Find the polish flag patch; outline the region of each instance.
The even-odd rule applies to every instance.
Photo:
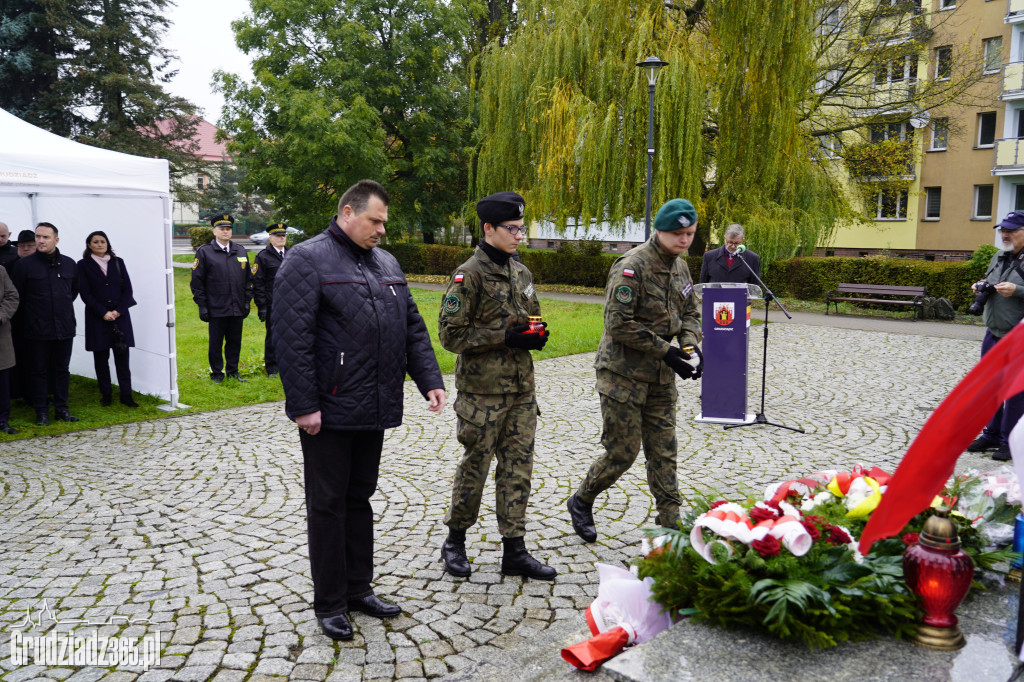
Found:
[[[454,275],[453,281],[456,283],[460,283],[464,280],[464,275],[461,273]]]
[[[634,270],[630,269],[624,269],[622,274],[625,276],[630,277],[634,277]]]

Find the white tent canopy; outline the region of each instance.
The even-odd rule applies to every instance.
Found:
[[[59,228],[59,251],[77,261],[82,258],[87,234],[95,230],[105,231],[116,254],[124,260],[133,285],[137,305],[131,311],[136,347],[130,351],[133,389],[169,400],[172,407],[178,405],[174,328],[174,292],[171,259],[171,225],[168,161],[138,157],[78,144],[35,127],[0,109],[0,221],[7,224],[14,238],[24,229],[33,230],[38,221],[50,222]],[[94,378],[93,356],[84,349],[84,305],[76,299],[77,333],[71,363],[71,373]]]

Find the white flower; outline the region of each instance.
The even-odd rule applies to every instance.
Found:
[[[821,492],[814,496],[806,498],[801,505],[800,510],[806,513],[811,511],[819,506],[835,499],[831,492],[826,490]]]

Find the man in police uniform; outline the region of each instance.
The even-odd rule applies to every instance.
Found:
[[[458,355],[455,372],[458,395],[454,408],[457,415],[457,437],[466,450],[456,469],[450,508],[443,519],[450,532],[440,551],[446,570],[456,577],[468,577],[471,572],[466,552],[466,532],[476,521],[492,457],[498,456],[495,480],[498,527],[503,539],[502,574],[552,580],[557,572],[533,558],[524,546],[525,519],[531,484],[537,411],[531,350],[541,350],[549,338],[546,330],[529,334],[528,317],[541,315],[530,271],[512,257],[524,236],[524,199],[515,192],[502,192],[485,197],[476,204],[484,236],[473,256],[455,270],[444,297],[439,317],[439,337],[444,348]]]
[[[284,223],[276,223],[267,227],[269,242],[265,249],[257,254],[252,270],[254,296],[259,320],[265,323],[266,329],[264,358],[266,371],[269,377],[276,377],[278,371],[270,321],[272,308],[274,279],[286,252],[287,231]]]
[[[246,250],[231,241],[234,219],[229,213],[211,218],[215,239],[199,248],[192,266],[191,289],[202,321],[209,323],[209,340],[208,353],[212,382],[221,383],[226,375],[242,382],[248,381],[239,376],[238,368],[244,318],[250,313],[250,302],[253,296],[252,277]]]
[[[689,248],[696,230],[697,214],[692,204],[684,199],[672,199],[660,208],[654,221],[655,233],[649,241],[628,251],[613,264],[606,287],[605,324],[595,363],[603,420],[602,444],[606,452],[598,458],[567,504],[573,528],[585,542],[595,542],[597,535],[591,508],[597,495],[612,486],[636,459],[642,443],[646,459],[648,483],[656,503],[658,525],[676,528],[681,500],[676,482],[676,436],[675,421],[677,394],[674,377],[699,379],[703,368],[703,357],[696,345],[702,338],[699,312],[688,267],[680,256]],[[679,347],[670,344],[673,337],[679,340]],[[683,351],[682,346],[692,346],[692,352]]]

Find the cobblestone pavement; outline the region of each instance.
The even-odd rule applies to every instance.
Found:
[[[599,407],[593,387],[592,354],[538,362],[540,418],[527,544],[560,572],[553,584],[499,574],[500,542],[493,513],[493,484],[488,484],[480,523],[468,533],[474,573],[467,581],[444,575],[437,557],[446,530],[441,521],[459,453],[451,408],[434,417],[408,385],[405,426],[388,432],[377,497],[377,592],[402,603],[404,615],[386,622],[355,613],[356,639],[336,644],[320,634],[312,613],[298,438],[280,403],[131,424],[0,445],[0,677],[9,682],[37,679],[153,681],[318,680],[419,679],[466,672],[515,648],[582,625],[581,613],[597,593],[595,561],[624,564],[637,554],[643,526],[653,523],[653,507],[640,461],[595,506],[600,540],[587,546],[572,533],[564,503],[599,450]],[[927,416],[978,358],[978,342],[788,324],[771,335],[766,410],[769,420],[807,430],[806,435],[761,425],[724,432],[720,426],[696,423],[698,384],[681,382],[678,421],[680,482],[685,498],[694,492],[756,490],[773,481],[865,461],[892,470]],[[99,628],[99,635],[139,636],[160,630],[164,650],[157,668],[14,666],[10,659],[11,631],[45,601],[58,620],[120,621]],[[760,338],[751,342],[750,408],[760,403]],[[959,468],[991,464],[978,455],[964,455]],[[74,625],[45,621],[35,634]],[[502,677],[519,679],[514,668]]]

